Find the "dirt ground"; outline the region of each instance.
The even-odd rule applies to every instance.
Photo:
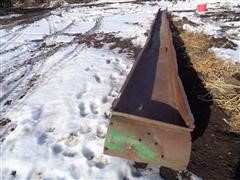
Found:
[[[190,179],[190,175],[189,171],[202,178],[205,180],[225,180],[229,179],[236,180],[240,180],[240,134],[235,132],[231,131],[229,126],[223,120],[229,118],[226,112],[215,104],[211,95],[204,98],[209,101],[204,101],[198,97],[210,94],[207,88],[206,89],[201,79],[201,75],[193,68],[191,60],[186,50],[185,45],[176,26],[171,21],[171,26],[173,34],[174,45],[176,49],[179,69],[179,74],[184,86],[187,95],[191,110],[194,116],[196,128],[192,134],[193,141],[191,159],[188,168],[188,172],[179,173],[169,169],[161,167],[160,170],[161,176],[168,180],[177,179],[180,175],[182,179],[186,180]],[[223,38],[213,38],[211,46],[216,47],[225,45],[227,40]],[[145,168],[147,164],[137,163],[134,165],[138,168]],[[235,49],[236,45],[230,41],[229,42],[227,48]]]
[[[221,108],[216,106],[210,95],[208,97],[208,102],[198,98],[199,95],[209,94],[207,89],[204,86],[201,80],[200,76],[192,66],[191,60],[186,51],[186,49],[182,39],[180,38],[178,28],[172,24],[172,27],[174,43],[176,49],[179,68],[179,73],[182,80],[195,121],[196,127],[192,135],[193,140],[192,153],[189,166],[189,170],[198,176],[208,180],[217,179],[217,180],[224,179],[240,179],[240,134],[236,133],[230,131],[228,126],[223,119],[227,119],[227,115]]]
[[[7,19],[0,19],[0,24],[1,28],[6,28],[16,26],[18,25],[31,23],[35,21],[39,20],[50,15],[51,11],[55,8],[31,8],[27,9],[21,8],[13,8],[11,9],[0,9],[0,16],[3,15],[7,15],[17,13],[21,14],[20,16],[14,17]]]

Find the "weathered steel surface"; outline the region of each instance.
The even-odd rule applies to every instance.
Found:
[[[117,156],[125,158],[134,161],[139,162],[143,162],[151,164],[158,166],[163,166],[172,168],[177,170],[181,170],[186,169],[189,160],[191,147],[191,137],[190,132],[186,129],[182,128],[177,128],[169,124],[162,124],[159,122],[154,122],[157,124],[150,124],[148,119],[137,117],[131,116],[127,117],[126,115],[122,114],[113,114],[107,136],[105,144],[105,153],[113,156]]]
[[[186,169],[190,157],[191,147],[191,137],[190,133],[194,127],[194,122],[181,81],[178,75],[177,63],[175,50],[172,41],[172,36],[167,18],[166,12],[159,11],[152,26],[151,31],[146,44],[128,76],[126,81],[121,91],[120,97],[114,101],[112,108],[112,116],[105,143],[105,148],[104,153],[110,155],[121,157],[138,162],[143,162],[172,168],[178,170],[182,170]]]

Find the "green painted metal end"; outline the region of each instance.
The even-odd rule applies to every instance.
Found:
[[[141,162],[158,166],[162,166],[172,168],[176,170],[182,170],[186,169],[190,156],[191,139],[191,135],[189,131],[176,131],[172,128],[168,128],[168,126],[154,125],[146,122],[134,120],[129,117],[124,117],[117,115],[111,117],[110,123],[106,137],[105,144],[104,153],[113,156],[120,157],[137,162]]]
[[[154,161],[158,159],[157,154],[148,147],[146,146],[144,142],[145,140],[138,139],[135,135],[130,132],[123,132],[113,128],[114,127],[110,127],[108,131],[105,143],[105,147],[110,151],[115,152],[115,153],[123,156],[130,152],[131,151],[133,152],[136,159],[136,161],[143,162],[147,161],[150,162]]]

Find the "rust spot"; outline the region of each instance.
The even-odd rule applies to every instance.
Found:
[[[135,151],[133,146],[131,144],[127,144],[126,147],[126,149],[130,150]]]

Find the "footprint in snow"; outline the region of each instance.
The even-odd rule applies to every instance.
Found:
[[[45,133],[43,133],[38,137],[37,142],[40,146],[41,145],[45,144],[47,139],[47,134]]]
[[[83,70],[88,71],[91,69],[88,67]]]
[[[94,159],[94,163],[97,168],[102,169],[106,167],[109,163],[107,158],[103,155],[101,155],[95,158]]]
[[[110,79],[113,81],[117,81],[118,79],[118,74],[114,73],[110,75]]]
[[[64,151],[63,154],[63,156],[71,158],[75,157],[77,154],[76,152],[66,151]]]
[[[63,139],[65,145],[69,147],[72,147],[78,144],[79,142],[79,136],[75,133],[69,133],[71,134],[67,137]]]
[[[99,103],[100,104],[97,100],[95,101],[90,103],[90,108],[92,112],[92,113],[97,114],[98,114],[100,110],[99,109],[99,105],[100,107]]]
[[[13,178],[16,178],[17,172],[16,170],[12,170],[10,174]]]
[[[127,70],[122,70],[120,73],[121,76],[126,76],[128,74]]]
[[[35,171],[35,169],[32,169],[31,173],[29,175],[29,179],[40,179],[38,180],[43,179],[43,173],[40,171]]]
[[[104,104],[110,101],[110,100],[109,96],[105,96],[103,97],[101,102]]]
[[[100,127],[97,127],[96,133],[97,137],[101,138],[105,138],[105,134],[107,133],[105,133],[103,128],[99,126]]]
[[[80,133],[82,134],[86,134],[91,132],[92,130],[92,128],[88,126],[83,126],[85,127],[80,127]]]
[[[77,99],[79,99],[85,94],[89,91],[91,90],[91,84],[90,83],[86,83],[86,85],[85,83],[82,89],[76,96]]]
[[[120,75],[118,73],[114,73],[109,76],[111,83],[112,88],[117,88],[119,85]]]
[[[85,91],[80,91],[82,92],[77,93],[76,98],[79,99],[85,94]]]
[[[128,70],[127,66],[126,66],[122,64],[121,64],[119,68],[120,75],[122,76],[126,76],[128,74]]]
[[[106,64],[110,64],[112,60],[111,59],[107,59],[106,62]]]
[[[121,63],[117,63],[116,65],[115,63],[115,70],[119,72],[120,75],[127,75],[127,66],[126,65]]]
[[[112,90],[109,92],[109,96],[114,97],[114,98],[118,96],[118,92],[114,91],[116,90]]]
[[[48,133],[51,133],[55,131],[55,127],[50,127],[46,129],[47,134]]]
[[[57,144],[56,144],[52,146],[52,152],[56,155],[57,155],[63,151],[63,149],[61,145]]]
[[[92,160],[95,156],[94,152],[89,149],[90,148],[85,147],[82,149],[82,153],[84,157],[88,160]]]
[[[109,111],[105,111],[104,113],[104,117],[108,119],[112,118],[111,117],[111,112]]]
[[[0,120],[0,127],[2,127],[11,122],[11,120],[7,118],[3,118],[1,119]]]
[[[101,76],[99,74],[95,73],[94,76],[95,79],[97,83],[101,83],[103,81]]]
[[[134,167],[133,165],[130,165],[131,171],[131,173],[133,177],[137,177],[138,178],[142,176],[142,175],[139,169]]]
[[[126,68],[128,70],[132,67],[129,65],[127,65]]]
[[[79,104],[80,115],[83,117],[87,116],[90,112],[90,110],[89,106],[85,103],[84,104],[83,102]]]

